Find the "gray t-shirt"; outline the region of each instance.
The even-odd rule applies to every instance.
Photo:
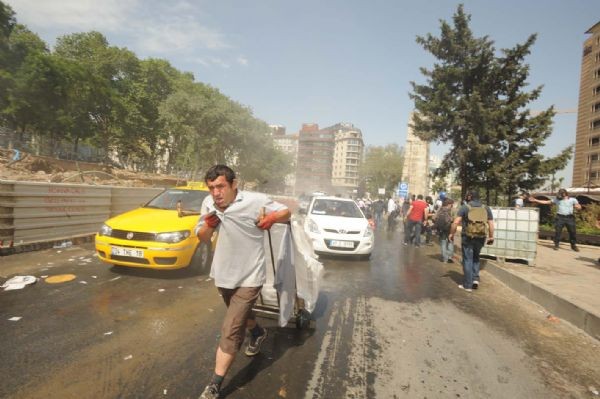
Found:
[[[264,206],[266,214],[288,208],[287,207],[270,199],[265,194],[238,190],[235,200],[222,212],[216,209],[212,196],[208,196],[204,199],[201,209],[201,214],[203,215],[214,210],[221,221],[217,228],[218,236],[210,273],[210,277],[214,278],[216,286],[230,289],[240,287],[260,287],[266,282],[266,265],[264,245],[265,232],[254,224]],[[201,219],[197,226],[198,230],[205,222]]]

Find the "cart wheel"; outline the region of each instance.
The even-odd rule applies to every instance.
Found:
[[[298,329],[302,329],[307,328],[310,322],[310,313],[305,309],[301,309],[296,317],[296,328]]]

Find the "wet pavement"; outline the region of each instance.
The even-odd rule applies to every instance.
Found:
[[[263,320],[270,332],[261,354],[252,360],[240,354],[224,382],[224,398],[531,398],[594,397],[593,391],[600,388],[600,343],[576,328],[547,317],[547,312],[483,272],[480,289],[470,294],[456,288],[463,274],[458,264],[442,264],[438,259],[437,246],[414,248],[401,246],[401,233],[378,231],[375,251],[370,261],[326,258],[321,294],[314,313],[316,329],[277,328],[272,320]],[[29,253],[0,258],[1,281],[16,274],[31,274],[37,277],[74,274],[75,280],[50,285],[43,280],[18,291],[0,291],[0,341],[3,345],[0,366],[0,398],[197,398],[212,373],[214,353],[224,309],[212,281],[184,270],[166,272],[114,268],[101,263],[93,256],[93,244]]]

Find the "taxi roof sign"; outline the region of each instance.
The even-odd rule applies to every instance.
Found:
[[[190,181],[189,183],[188,181],[186,186],[179,186],[176,188],[187,189],[201,190],[208,191],[208,187],[205,182],[201,181]]]

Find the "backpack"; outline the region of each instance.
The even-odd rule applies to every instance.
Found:
[[[468,209],[467,218],[467,222],[465,232],[466,236],[473,238],[486,238],[486,228],[488,221],[488,216],[486,207],[482,206],[478,207],[474,207],[467,205]]]
[[[451,210],[448,208],[440,208],[437,212],[434,225],[436,230],[441,233],[445,233],[449,232],[452,222]]]

